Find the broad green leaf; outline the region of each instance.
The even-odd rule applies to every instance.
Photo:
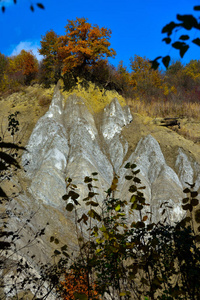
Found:
[[[144,228],[145,227],[145,223],[140,221],[139,220],[136,224],[136,227],[139,228]]]
[[[61,249],[62,251],[66,251],[68,249],[67,245],[65,245],[61,247]]]
[[[92,187],[93,187],[91,183],[88,184],[88,188],[91,192]]]
[[[100,195],[98,193],[90,192],[89,191],[88,196],[90,198],[92,198],[96,195]]]
[[[98,248],[96,251],[96,253],[98,253],[102,252],[102,249]]]
[[[69,257],[69,255],[66,251],[62,251],[62,253],[65,257]]]
[[[122,297],[127,295],[127,293],[126,292],[122,292],[118,295]]]
[[[84,180],[85,184],[86,183],[92,182],[92,178],[91,178],[87,176],[86,176]]]
[[[137,210],[137,205],[138,207],[137,202],[136,202],[131,205],[131,209],[135,210],[136,208]]]
[[[99,174],[97,172],[93,172],[92,175],[95,176]]]
[[[131,169],[133,169],[137,167],[137,165],[135,164],[131,164]]]
[[[193,208],[191,204],[185,204],[187,205],[182,205],[183,210],[189,210],[190,212],[194,209]]]
[[[79,218],[77,222],[80,223],[83,219],[84,224],[86,224],[87,226],[88,216],[85,214],[84,213],[80,219]]]
[[[138,174],[140,171],[140,169],[139,169],[135,171],[133,171],[134,176],[135,175]]]
[[[89,211],[88,210],[88,214],[90,217],[99,221],[101,221],[101,217],[100,216],[97,212],[92,209]]]
[[[104,242],[104,240],[99,238],[97,239],[96,240],[97,244],[100,244]]]
[[[183,198],[182,200],[183,205],[184,204],[188,203],[189,199],[187,196],[186,198]]]
[[[70,212],[73,210],[74,206],[72,203],[68,203],[66,206],[66,210]]]
[[[178,42],[174,42],[172,45],[172,47],[179,50],[185,45],[187,45],[183,42],[176,41]]]
[[[127,180],[129,180],[133,179],[133,176],[130,176],[129,175],[125,176],[126,181]]]
[[[189,48],[189,45],[184,45],[180,50],[180,55],[182,59]]]
[[[131,163],[127,163],[124,167],[124,168],[129,169],[131,165],[129,164]]]
[[[67,200],[71,197],[67,194],[66,194],[62,196],[62,197],[63,200]]]
[[[194,9],[196,11],[200,11],[200,6],[194,6],[193,10]]]
[[[136,177],[132,180],[137,183],[141,183],[141,180],[137,177]]]
[[[172,34],[172,31],[175,30],[173,29],[177,27],[177,24],[173,22],[170,22],[170,23],[163,27],[162,32],[163,33],[167,33],[168,37],[169,36]]]
[[[105,226],[104,225],[99,229],[103,232],[106,232],[107,230]]]
[[[130,200],[131,203],[135,203],[136,199],[136,195],[133,195]]]
[[[120,204],[119,204],[115,207],[115,211],[119,211],[121,208]]]
[[[103,232],[103,235],[106,240],[109,240],[110,236],[109,236],[108,232]]]
[[[140,211],[141,210],[143,209],[143,205],[137,204],[136,208],[135,209]]]
[[[198,196],[198,192],[196,191],[192,191],[191,193],[191,197],[195,197]]]
[[[186,188],[182,191],[185,193],[190,193],[191,192],[189,188]]]
[[[54,253],[55,256],[60,255],[62,253],[58,250],[55,250]]]
[[[73,191],[71,191],[70,190],[69,195],[73,200],[77,200],[75,199],[79,198],[79,194]]]
[[[137,187],[135,185],[131,185],[129,188],[129,192],[133,193],[137,191]]]
[[[182,21],[181,26],[186,29],[188,30],[192,30],[190,29],[194,28],[198,29],[198,22],[196,18],[192,15],[183,15],[177,14],[177,19],[180,21]]]
[[[59,244],[59,241],[56,237],[54,241],[56,243],[54,244]]]
[[[171,42],[171,38],[167,37],[168,38],[164,38],[161,40],[166,42],[166,44],[170,44]]]
[[[191,205],[193,206],[197,206],[199,204],[199,200],[194,198],[192,199],[191,200]]]
[[[41,3],[36,3],[36,4],[40,9],[44,9],[44,5]]]
[[[166,68],[168,68],[170,61],[170,56],[168,55],[162,58],[162,62]]]
[[[179,38],[179,39],[184,40],[188,40],[190,37],[187,35],[181,35]]]
[[[54,236],[51,236],[50,238],[50,242],[53,242],[54,240]]]
[[[156,70],[157,70],[160,64],[161,63],[158,63],[157,59],[152,60],[154,61],[150,61],[151,65],[151,69]]]
[[[96,202],[92,201],[89,201],[85,204],[88,206],[88,205],[95,206],[96,207],[100,205]]]

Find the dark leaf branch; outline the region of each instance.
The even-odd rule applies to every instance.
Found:
[[[36,3],[36,6],[41,9],[45,9],[44,5],[41,3]],[[33,13],[35,9],[34,10],[34,5],[32,4],[30,5],[30,9]],[[4,13],[6,9],[5,5],[4,4],[1,8],[2,12]],[[13,0],[13,3],[16,4],[17,4],[17,0]],[[4,2],[6,1],[1,1]]]
[[[172,42],[172,40],[171,35],[181,29],[183,29],[187,31],[194,29],[199,31],[200,29],[200,24],[198,18],[192,15],[183,15],[177,14],[176,18],[177,18],[178,23],[177,21],[176,23],[172,21],[163,27],[162,32],[163,34],[167,34],[167,37],[166,37],[162,39],[166,44],[170,45],[175,49],[179,51],[179,54],[182,59],[190,47],[190,45],[186,42],[190,42],[190,38],[189,34],[183,34],[179,36],[179,40]],[[165,56],[166,57],[159,56],[152,61],[151,60],[152,68],[156,70],[159,66],[160,65],[159,60],[161,60],[166,69],[169,67],[171,58],[169,55]],[[192,43],[198,46],[200,46],[200,38],[196,38],[191,40]],[[200,11],[200,6],[194,6],[194,11]]]

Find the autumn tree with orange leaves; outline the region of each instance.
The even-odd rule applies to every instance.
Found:
[[[2,91],[11,88],[16,87],[20,85],[28,85],[36,78],[38,71],[38,63],[37,59],[33,54],[31,51],[28,51],[22,50],[18,55],[6,58],[6,66],[3,71],[1,75],[2,79],[1,88]]]
[[[63,77],[64,81],[69,83],[70,80],[76,82],[78,77],[83,77],[87,79],[91,79],[94,68],[109,57],[114,57],[116,54],[114,50],[110,46],[109,40],[111,36],[111,30],[104,27],[101,28],[97,25],[92,25],[84,18],[76,18],[76,20],[68,20],[68,23],[65,28],[67,33],[63,36],[59,36],[52,30],[46,33],[46,35],[42,37],[41,43],[41,47],[38,52],[45,57],[42,62],[42,72],[47,77],[46,83],[54,83],[61,77]],[[44,77],[42,74],[42,82],[44,82]]]
[[[62,59],[63,63],[62,73],[64,74],[73,70],[76,69],[81,73],[87,66],[92,66],[100,60],[100,59],[108,57],[114,57],[116,54],[114,50],[110,48],[110,44],[109,40],[111,36],[111,30],[104,27],[100,28],[100,27],[96,25],[92,26],[85,18],[76,18],[76,21],[68,20],[68,24],[65,28],[67,33],[59,38],[61,45],[58,50],[59,56]]]

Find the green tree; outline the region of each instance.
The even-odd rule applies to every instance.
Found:
[[[58,41],[59,36],[52,30],[51,30],[47,32],[45,36],[42,36],[42,40],[40,41],[41,47],[38,52],[45,57],[44,58],[41,63],[40,66],[40,73],[39,78],[40,82],[44,83],[44,85],[48,87],[49,85],[53,83],[54,85],[58,81],[61,75],[61,69],[62,63],[59,58],[58,56],[59,40]]]

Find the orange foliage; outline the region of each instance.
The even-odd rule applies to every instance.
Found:
[[[29,51],[22,50],[19,55],[18,55],[14,58],[15,62],[15,66],[17,69],[22,71],[23,75],[27,75],[28,76],[34,73],[37,73],[38,71],[38,64],[36,59],[32,53],[33,52]]]
[[[10,78],[15,78],[15,80],[23,81],[28,84],[29,84],[32,79],[34,79],[34,78],[38,71],[38,64],[37,60],[34,56],[31,51],[28,51],[22,50],[19,55],[9,58],[9,63],[8,67],[7,72]]]
[[[111,37],[111,30],[104,28],[99,28],[97,25],[93,26],[84,18],[78,18],[74,21],[69,19],[66,28],[66,35],[60,37],[59,42],[61,45],[58,50],[58,55],[63,62],[63,74],[69,72],[75,68],[79,68],[80,72],[85,66],[89,66],[93,65],[101,59],[105,57],[115,57],[115,52],[113,49],[109,49],[111,43],[107,40]]]
[[[88,297],[90,293],[90,299],[96,300],[100,300],[100,298],[96,290],[96,285],[94,284],[90,285],[91,289],[89,294],[87,280],[87,275],[86,271],[82,269],[80,270],[76,270],[72,269],[69,273],[66,273],[65,277],[65,281],[61,282],[62,285],[64,290],[63,297],[64,300],[70,300],[77,299],[74,297],[74,293],[84,294]]]

